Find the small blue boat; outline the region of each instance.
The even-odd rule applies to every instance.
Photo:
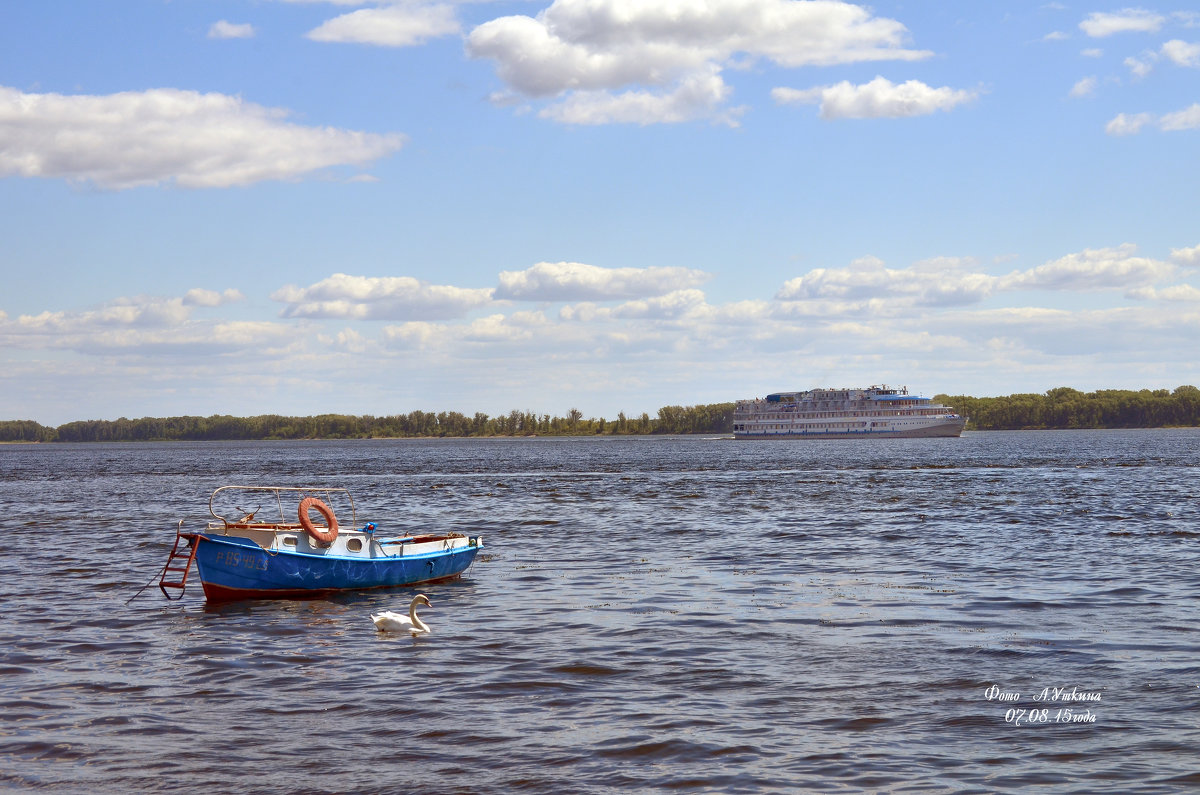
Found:
[[[471,565],[482,545],[482,538],[453,532],[383,535],[372,522],[359,527],[353,500],[345,489],[250,486],[224,486],[213,491],[208,508],[215,519],[201,532],[184,532],[182,520],[177,527],[175,543],[160,577],[160,588],[167,598],[181,598],[194,562],[208,602],[271,598],[309,598],[343,591],[403,586],[449,579],[459,576]],[[279,519],[260,519],[261,503],[251,511],[235,505],[258,500],[273,502]],[[351,518],[350,529],[340,527],[333,505]],[[321,518],[314,523],[313,511]]]

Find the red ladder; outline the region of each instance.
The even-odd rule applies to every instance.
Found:
[[[161,574],[159,586],[165,597],[169,599],[178,599],[182,598],[191,566],[195,559],[199,545],[197,538],[191,534],[185,535],[181,532],[183,521],[178,524],[175,541],[167,562]],[[186,537],[191,549],[180,550],[181,541]],[[181,574],[178,581],[168,581],[168,573]],[[167,588],[178,589],[178,595],[172,598]],[[178,560],[186,558],[186,562],[181,566],[175,565]]]

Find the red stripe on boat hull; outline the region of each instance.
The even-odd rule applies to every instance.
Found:
[[[201,580],[206,601],[211,603],[263,599],[309,599],[322,598],[338,593],[344,593],[383,589],[407,588],[417,585],[450,581],[461,577],[462,571],[451,575],[399,585],[383,585],[366,587],[313,589],[255,589],[233,588]]]

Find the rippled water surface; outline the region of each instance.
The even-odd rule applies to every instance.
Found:
[[[602,792],[606,791],[1177,792],[1200,789],[1200,430],[965,434],[961,439],[751,442],[704,438],[640,438],[1,446],[4,534],[0,544],[0,788],[79,792]],[[485,549],[463,579],[422,588],[434,605],[422,613],[434,632],[418,639],[377,633],[368,615],[382,608],[404,609],[415,590],[374,591],[321,600],[205,605],[197,581],[179,603],[164,600],[155,584],[180,518],[198,527],[214,487],[231,484],[347,486],[355,496],[360,517],[387,530],[437,528],[484,534]]]

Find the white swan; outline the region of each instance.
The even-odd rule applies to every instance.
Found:
[[[412,599],[407,616],[393,611],[384,611],[377,615],[372,613],[371,618],[377,628],[381,631],[409,632],[414,635],[430,633],[431,629],[416,614],[417,605],[432,606],[429,600],[424,594],[419,594]]]

